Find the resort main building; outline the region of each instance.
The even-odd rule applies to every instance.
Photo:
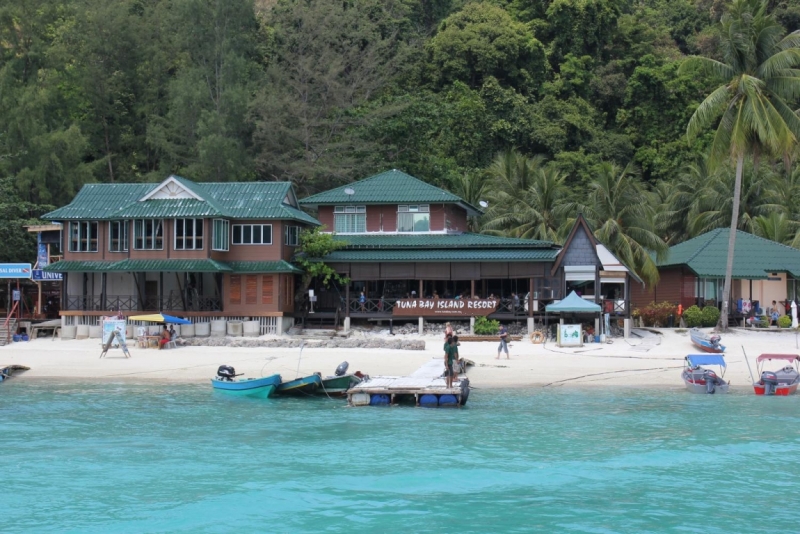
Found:
[[[348,327],[352,319],[381,320],[396,317],[445,320],[487,314],[494,319],[527,321],[531,328],[534,317],[544,313],[544,305],[575,290],[584,298],[598,303],[617,317],[629,317],[630,284],[637,279],[596,238],[580,216],[563,247],[543,241],[497,237],[468,232],[470,218],[482,216],[481,210],[455,195],[394,169],[299,201],[289,182],[199,183],[172,175],[160,184],[86,184],[70,204],[43,216],[62,225],[63,260],[47,266],[46,270],[64,274],[60,313],[64,324],[94,324],[100,316],[160,311],[204,322],[219,319],[260,321],[262,333],[282,333],[313,309],[315,319]],[[294,295],[299,268],[293,263],[302,229],[320,225],[346,244],[323,260],[350,282],[326,287],[314,280],[309,305],[296,310]],[[467,307],[454,302],[468,299],[489,302]],[[317,211],[316,219],[301,208]]]

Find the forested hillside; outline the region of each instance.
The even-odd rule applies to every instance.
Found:
[[[0,200],[4,208],[0,228],[2,261],[31,259],[12,235],[16,226],[70,200],[83,183],[159,181],[172,172],[200,181],[293,180],[301,196],[395,167],[490,207],[476,231],[559,240],[577,211],[584,212],[598,230],[630,237],[628,245],[651,251],[730,222],[733,167],[708,165],[705,158],[714,130],[686,140],[687,123],[699,104],[717,86],[708,74],[678,69],[688,54],[722,59],[724,0],[349,0],[38,0],[5,0],[0,7]],[[800,176],[793,165],[764,155],[755,168],[751,157],[743,178],[741,228],[796,245]],[[767,9],[788,33],[800,27],[800,0],[770,1]]]

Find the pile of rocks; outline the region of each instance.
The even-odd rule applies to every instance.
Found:
[[[424,325],[424,333],[428,335],[438,335],[444,338],[444,332],[446,328],[446,322],[426,322]],[[470,333],[470,325],[469,321],[449,321],[456,335],[465,335]]]
[[[367,348],[409,350],[425,350],[425,340],[413,339],[400,339],[396,338],[388,339],[379,337],[361,338],[352,338],[348,339],[340,338],[305,340],[290,338],[264,339],[236,337],[204,338],[179,338],[176,344],[185,346],[244,347],[257,348],[261,347],[268,348],[299,348],[302,342],[309,348]]]

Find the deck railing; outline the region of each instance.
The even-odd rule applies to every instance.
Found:
[[[140,298],[136,295],[108,295],[104,300],[101,296],[79,295],[67,295],[64,310],[77,311],[221,311],[221,303],[219,297],[193,295],[185,301],[179,296],[161,297],[145,297],[140,307]]]

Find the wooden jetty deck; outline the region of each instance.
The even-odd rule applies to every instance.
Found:
[[[433,404],[433,396],[438,401],[443,396],[451,396],[455,399],[447,397],[446,401],[453,401],[440,405],[458,407],[465,405],[469,394],[469,381],[466,377],[466,367],[459,375],[459,379],[454,381],[454,387],[447,389],[445,380],[442,376],[444,367],[442,358],[435,358],[423,365],[408,376],[381,376],[371,377],[368,381],[358,384],[347,391],[348,401],[351,406],[377,405],[412,404],[416,406],[435,406],[440,404]],[[470,361],[465,360],[467,366],[474,364]]]

